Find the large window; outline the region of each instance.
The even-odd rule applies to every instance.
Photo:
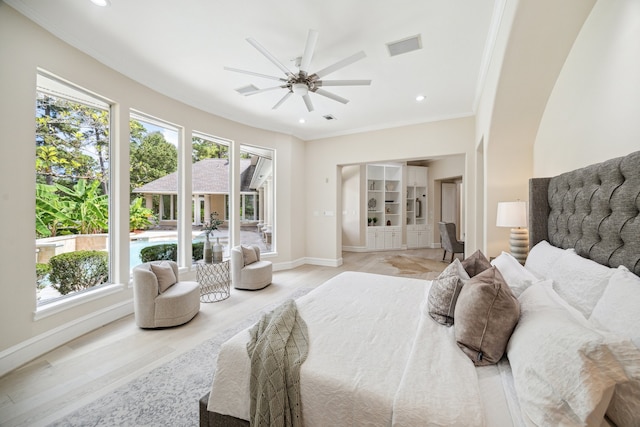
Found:
[[[192,138],[192,190],[193,210],[192,227],[194,254],[194,260],[200,260],[204,257],[201,249],[206,239],[218,242],[223,246],[223,256],[229,256],[229,223],[228,218],[225,214],[225,198],[229,191],[230,174],[229,161],[229,141],[219,138],[199,133],[195,133]],[[215,223],[215,229],[209,226]]]
[[[240,198],[240,209],[239,216],[241,232],[240,236],[242,245],[258,245],[263,253],[275,251],[275,216],[273,162],[274,154],[273,150],[255,146],[241,145],[240,150],[241,155]]]
[[[160,259],[169,259],[177,261],[178,247],[177,231],[178,219],[178,129],[168,123],[137,113],[132,113],[130,121],[130,211],[129,217],[130,231],[130,269],[143,262]]]
[[[36,204],[36,292],[39,306],[104,285],[110,281],[109,249],[108,245],[110,192],[110,105],[99,97],[40,72],[37,76],[37,92],[35,116],[36,124],[36,155],[35,162],[36,184],[35,194]]]

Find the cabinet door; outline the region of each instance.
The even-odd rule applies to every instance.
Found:
[[[426,231],[419,231],[418,234],[417,239],[417,243],[418,247],[424,248],[428,246],[428,232]]]
[[[385,232],[385,249],[401,249],[401,232],[396,230],[389,230]]]
[[[417,248],[418,246],[418,236],[419,232],[413,231],[407,231],[407,247],[410,248]]]

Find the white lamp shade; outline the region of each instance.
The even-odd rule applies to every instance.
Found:
[[[522,201],[518,201],[514,202],[499,202],[498,204],[496,226],[503,227],[510,227],[514,228],[521,227],[527,227],[528,223],[526,202]]]

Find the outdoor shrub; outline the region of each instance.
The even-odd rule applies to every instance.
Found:
[[[142,262],[146,262],[158,260],[170,260],[177,261],[177,244],[173,243],[168,244],[161,244],[145,247],[140,252],[140,258]],[[193,260],[199,260],[203,259],[203,252],[204,242],[197,242],[192,244],[192,256]]]
[[[147,229],[157,221],[155,216],[151,210],[146,208],[142,204],[143,202],[143,198],[137,198],[130,204],[129,225],[130,231],[139,230],[143,230]]]
[[[52,257],[49,262],[51,267],[50,279],[52,286],[56,289],[63,295],[83,290],[106,282],[108,278],[108,253],[100,251],[77,251],[65,253]]]
[[[36,266],[36,275],[37,275],[36,279],[37,289],[43,289],[46,285],[44,281],[46,277],[51,271],[51,266],[47,263],[37,263]]]
[[[203,258],[203,256],[204,242],[198,242],[192,244],[192,257],[195,261],[204,259]]]
[[[140,252],[140,258],[143,263],[158,260],[170,260],[177,261],[177,243],[168,243],[166,244],[161,244],[150,246],[143,248]]]

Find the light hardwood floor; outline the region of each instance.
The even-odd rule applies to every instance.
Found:
[[[394,275],[405,275],[385,260],[398,255],[410,257],[419,263],[424,259],[434,275],[448,264],[439,262],[442,258],[442,249],[421,249],[403,251],[360,253],[343,253],[343,265],[337,268],[306,265],[290,270],[274,272],[272,285],[260,291],[239,291],[232,288],[230,298],[221,302],[202,304],[199,314],[190,322],[180,327],[158,330],[143,330],[136,327],[133,315],[128,316],[74,340],[42,356],[22,367],[0,378],[0,426],[44,426],[68,414],[139,376],[169,361],[206,340],[227,329],[263,307],[283,299],[298,288],[316,287],[342,271],[358,271]],[[406,276],[417,277],[409,272]]]

